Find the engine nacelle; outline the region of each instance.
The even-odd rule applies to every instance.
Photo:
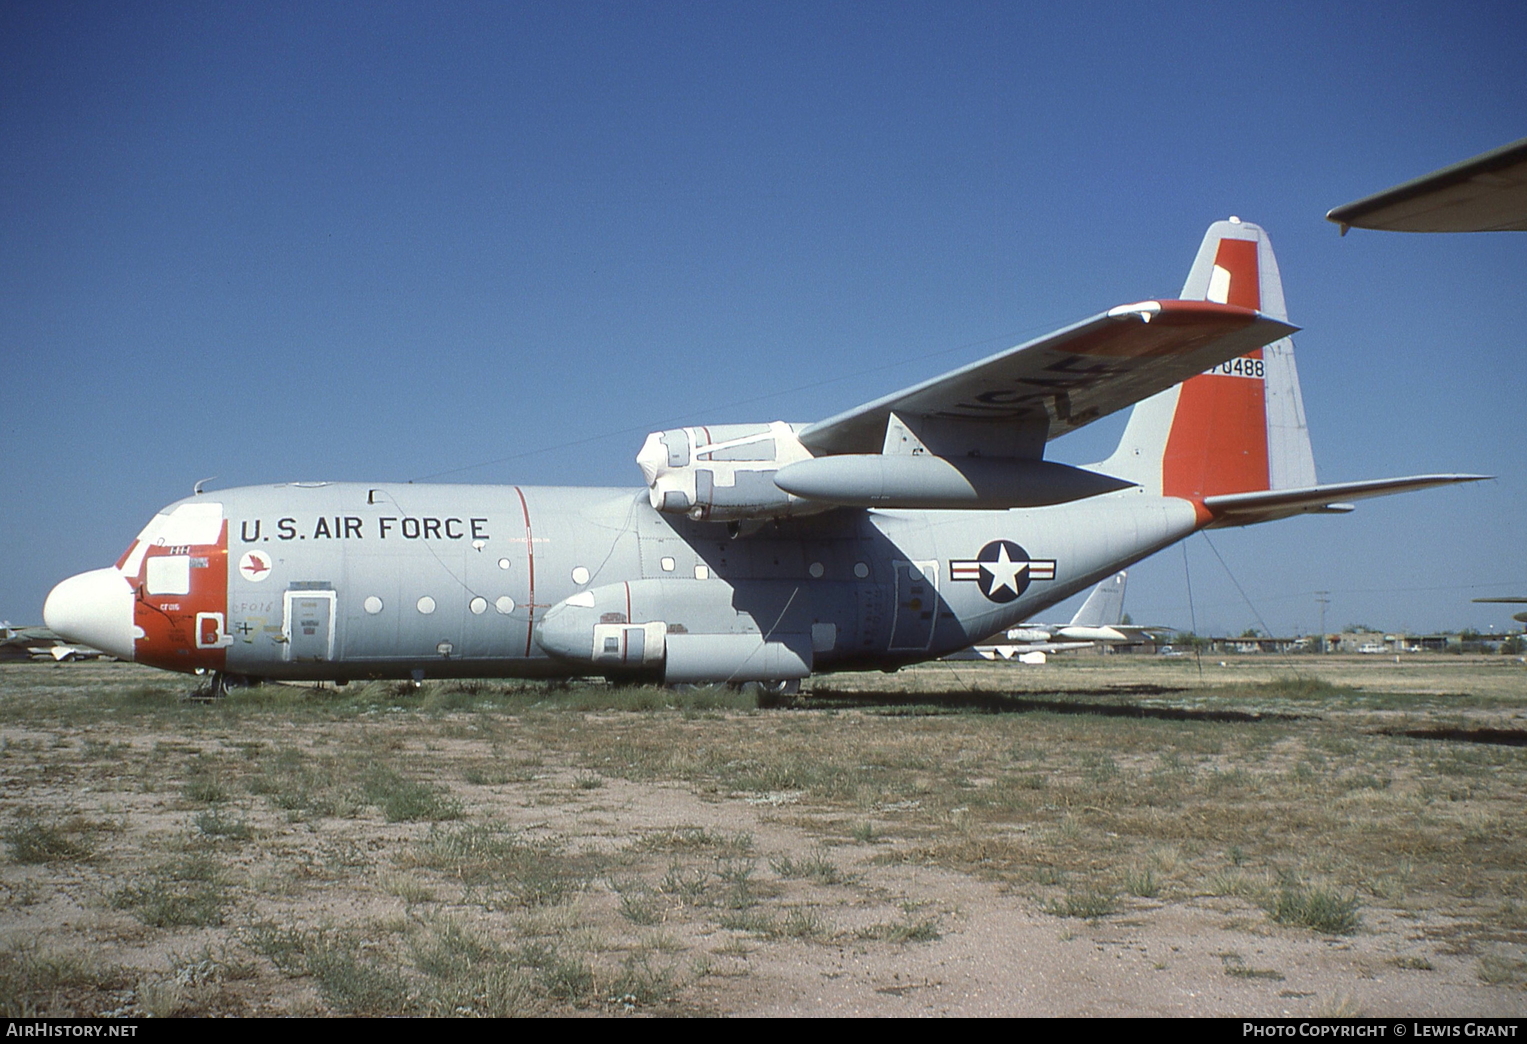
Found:
[[[806,460],[782,468],[775,477],[776,485],[792,494],[815,502],[862,507],[1003,510],[1018,507],[1036,507],[1064,503],[1128,488],[1134,483],[1095,472],[1045,460],[977,458],[947,459],[932,455],[837,455]]]
[[[560,602],[547,611],[535,627],[535,641],[546,653],[594,672],[619,677],[660,675],[667,684],[796,680],[811,675],[816,638],[808,617],[788,614],[798,589],[794,583],[765,583],[752,586],[744,599],[724,581],[646,579],[586,589]],[[756,612],[737,609],[738,600],[753,605]]]
[[[776,518],[828,510],[832,505],[813,503],[777,488],[773,476],[783,466],[811,458],[811,452],[800,442],[794,426],[778,421],[769,423],[690,427],[650,433],[636,459],[649,485],[651,505],[661,512],[686,515],[697,520],[727,521]]]

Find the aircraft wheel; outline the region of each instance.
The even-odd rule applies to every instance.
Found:
[[[217,700],[228,696],[232,690],[259,686],[263,683],[263,679],[236,674],[232,674],[216,671],[212,671],[202,675],[202,683],[187,695],[194,700]]]
[[[747,683],[742,687],[744,691],[751,691],[756,695],[758,706],[766,709],[780,706],[785,703],[788,697],[796,696],[800,690],[800,679],[788,679],[772,681]]]

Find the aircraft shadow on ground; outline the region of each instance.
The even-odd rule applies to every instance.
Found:
[[[1455,728],[1431,728],[1404,730],[1381,730],[1382,735],[1403,735],[1411,738],[1519,747],[1527,746],[1527,730],[1480,728],[1471,729]]]
[[[1143,719],[1232,723],[1252,723],[1268,721],[1318,720],[1321,716],[1191,708],[1143,706],[1135,704],[1045,699],[978,691],[962,693],[932,692],[867,693],[818,688],[796,705],[816,709],[835,707],[888,711],[910,715],[938,715],[952,710],[1002,714],[1045,713]],[[1527,730],[1480,728],[1375,729],[1379,735],[1401,735],[1417,739],[1519,747],[1527,747]],[[1077,697],[1136,695],[1165,697],[1188,690],[1144,684],[1091,690],[1071,690],[1068,694]]]
[[[834,707],[865,709],[897,709],[904,713],[934,715],[954,709],[999,714],[1046,713],[1163,720],[1237,723],[1302,720],[1315,716],[1196,708],[1144,706],[1136,704],[1045,699],[978,691],[962,693],[934,692],[872,693],[841,691],[817,687],[802,704],[811,708]],[[1152,685],[1133,685],[1092,690],[1069,690],[1069,695],[1116,697],[1127,695],[1160,696],[1176,694],[1188,690]]]

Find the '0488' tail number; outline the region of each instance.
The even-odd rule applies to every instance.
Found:
[[[1264,359],[1245,356],[1233,359],[1218,365],[1206,372],[1210,374],[1255,378],[1264,378]]]

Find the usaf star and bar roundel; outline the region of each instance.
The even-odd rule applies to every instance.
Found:
[[[1006,540],[996,540],[987,543],[973,560],[950,560],[950,580],[955,581],[977,581],[983,595],[993,602],[1004,603],[1018,599],[1033,580],[1054,580],[1056,572],[1056,560],[1031,559],[1027,551],[1016,543]]]

